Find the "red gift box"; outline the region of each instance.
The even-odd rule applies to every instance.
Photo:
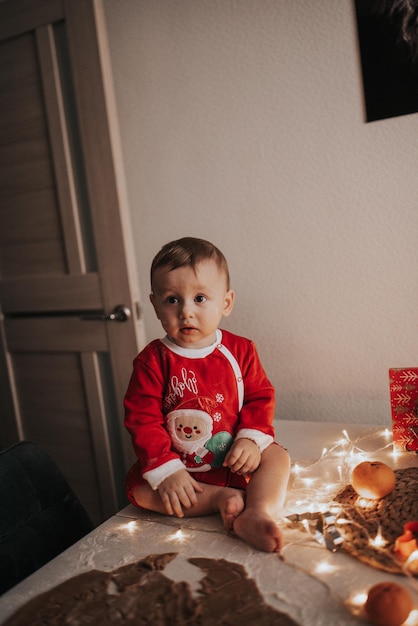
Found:
[[[405,451],[418,453],[418,367],[416,368],[389,368],[390,395],[392,418],[393,441],[395,448],[401,451]]]

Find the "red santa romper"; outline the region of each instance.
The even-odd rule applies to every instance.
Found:
[[[130,434],[138,460],[128,473],[126,485],[129,500],[135,505],[132,489],[146,480],[155,491],[164,479],[180,469],[186,469],[198,482],[245,488],[247,483],[246,478],[232,473],[222,463],[233,441],[238,438],[252,439],[263,450],[274,441],[274,390],[263,369],[254,342],[226,331],[217,330],[217,342],[203,349],[187,349],[179,347],[167,338],[154,340],[135,358],[132,375],[125,398],[125,424]]]

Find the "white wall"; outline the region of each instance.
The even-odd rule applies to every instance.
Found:
[[[365,124],[363,97],[353,0],[105,0],[105,5],[141,289],[145,300],[149,292],[148,276],[150,261],[161,245],[174,238],[190,235],[211,239],[228,257],[236,295],[235,311],[224,326],[256,341],[265,369],[277,389],[279,418],[390,424],[388,367],[418,366],[418,285],[418,207],[418,114]],[[148,340],[163,334],[147,300],[144,304]]]

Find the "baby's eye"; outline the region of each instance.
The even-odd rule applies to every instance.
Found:
[[[200,295],[196,296],[195,300],[197,303],[201,303],[206,301],[206,297],[203,295]]]
[[[167,296],[166,302],[169,304],[176,304],[180,301],[179,300],[176,296],[169,296],[168,298]]]

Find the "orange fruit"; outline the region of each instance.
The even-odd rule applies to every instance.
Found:
[[[365,498],[374,499],[379,499],[384,497],[393,491],[396,481],[395,473],[389,466],[382,462],[378,461],[364,461],[355,467],[352,472],[352,486],[359,495]]]
[[[365,611],[368,618],[375,626],[401,626],[407,619],[413,607],[413,603],[409,592],[403,587],[396,583],[388,582],[382,582],[375,585],[369,589],[368,596],[365,605]]]

